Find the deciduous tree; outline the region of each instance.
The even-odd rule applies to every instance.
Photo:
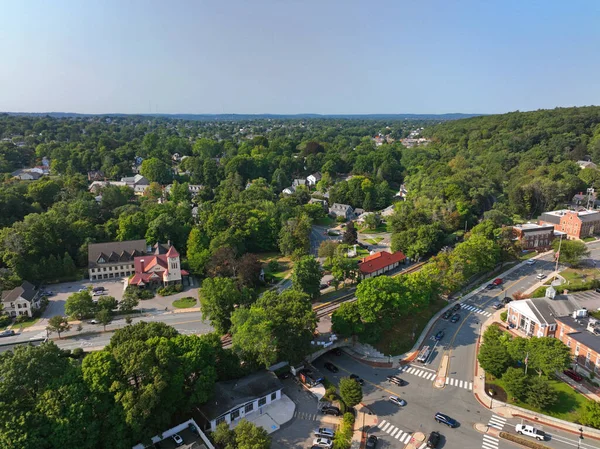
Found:
[[[61,339],[61,333],[70,330],[71,327],[66,317],[59,315],[55,315],[48,320],[48,324],[46,328],[49,332],[56,332]]]
[[[353,407],[359,404],[362,400],[363,396],[362,387],[359,382],[349,377],[343,377],[339,383],[340,396],[344,403],[349,407]]]
[[[320,283],[323,276],[323,270],[318,260],[311,256],[305,256],[295,263],[292,275],[292,287],[295,289],[307,294],[314,299],[320,294]]]
[[[231,316],[236,305],[240,303],[241,299],[241,295],[235,284],[234,280],[227,278],[208,278],[203,281],[199,294],[202,313],[204,317],[209,319],[216,331],[222,335],[228,332],[231,325]]]

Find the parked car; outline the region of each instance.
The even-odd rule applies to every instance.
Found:
[[[87,322],[90,324],[97,324],[99,323],[98,320],[94,319],[92,319]]]
[[[182,437],[178,434],[177,433],[173,435],[172,434],[172,438],[176,445],[179,446],[183,445],[183,441]]]
[[[101,296],[105,295],[105,291],[103,290],[99,290],[97,291],[93,291],[93,296]]]
[[[406,381],[397,376],[391,375],[387,377],[388,382],[395,384],[399,386],[402,386],[406,385]]]
[[[54,296],[57,294],[53,291],[43,291],[40,293],[44,296],[49,297]]]
[[[487,285],[486,288],[488,290],[494,289],[496,286],[495,284],[491,283]]]
[[[440,341],[444,336],[445,334],[443,330],[440,330],[434,337],[434,338],[436,341]]]
[[[438,432],[434,431],[432,432],[431,432],[427,440],[426,444],[428,448],[436,448],[441,440],[441,436]]]
[[[324,289],[328,288],[328,285],[326,284],[320,284],[320,288],[321,290]]]
[[[355,374],[351,374],[349,377],[352,379],[353,379],[361,385],[364,385],[364,380],[359,377],[359,376]]]
[[[540,273],[536,275],[536,279],[538,280],[542,280],[546,278],[546,275],[542,273]]]
[[[291,373],[290,371],[286,371],[279,374],[278,373],[278,378],[283,380],[287,379],[291,377]]]
[[[539,441],[543,441],[545,438],[545,433],[541,430],[534,427],[530,425],[517,424],[515,427],[516,432],[521,435],[529,436],[535,438]]]
[[[324,367],[328,370],[333,373],[335,373],[339,372],[339,370],[336,366],[329,362],[326,362],[324,365]]]
[[[504,307],[504,306],[505,305],[500,302],[496,302],[491,306],[496,310],[498,310]]]
[[[0,333],[0,337],[6,337],[15,335],[15,331],[11,329],[10,330],[6,330]]]
[[[367,440],[365,447],[367,449],[374,449],[376,448],[378,439],[377,438],[375,435],[370,435]]]
[[[89,290],[86,288],[81,288],[77,291],[80,292],[86,292]]]
[[[338,416],[341,414],[339,408],[334,406],[324,406],[320,409],[322,413],[327,415]]]
[[[334,431],[333,429],[322,427],[324,428],[318,428],[314,430],[314,435],[318,437],[329,438],[333,438],[334,436]]]
[[[459,321],[460,319],[460,315],[458,314],[454,314],[451,319],[450,321],[453,323],[455,323]]]
[[[452,308],[452,312],[455,312],[461,309],[461,305],[460,303],[456,303]]]
[[[452,311],[450,310],[446,311],[442,316],[442,319],[446,319],[445,320],[449,319],[452,315]]]
[[[581,382],[583,379],[583,378],[580,374],[575,371],[571,369],[568,369],[563,371],[564,374],[577,382]]]
[[[497,286],[499,286],[503,283],[503,279],[501,278],[496,278],[492,283]]]
[[[198,436],[199,436],[199,431],[197,427],[192,423],[189,423],[188,425],[188,429],[194,434]]]
[[[534,265],[536,261],[535,259],[528,259],[526,262],[527,265]]]
[[[406,401],[396,396],[389,396],[389,401],[399,406],[404,406],[407,404]]]
[[[434,417],[437,422],[440,423],[445,424],[450,427],[453,428],[457,427],[458,425],[457,421],[447,415],[437,412]]]
[[[507,304],[511,302],[512,300],[512,298],[508,297],[504,297],[506,298],[503,298],[501,302],[504,304]]]
[[[333,444],[332,440],[328,438],[317,438],[313,440],[313,447],[326,448],[330,449],[333,445]]]

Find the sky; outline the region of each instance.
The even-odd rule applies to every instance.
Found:
[[[222,0],[204,1],[72,0],[0,0],[0,111],[21,112],[134,113],[357,114],[382,113],[490,113],[600,104],[600,1],[520,0],[487,1],[447,0]]]

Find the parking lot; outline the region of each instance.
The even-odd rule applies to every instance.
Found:
[[[320,427],[326,427],[335,430],[339,427],[340,418],[322,415],[317,409],[318,404],[316,398],[307,390],[293,377],[282,381],[284,385],[284,393],[290,397],[296,404],[296,410],[293,419],[284,425],[276,432],[272,434],[272,443],[271,447],[274,449],[305,449],[311,447],[314,437],[314,430]]]

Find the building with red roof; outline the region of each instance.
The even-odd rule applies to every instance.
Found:
[[[134,259],[134,274],[129,280],[129,285],[135,285],[139,287],[154,286],[162,286],[173,285],[182,283],[182,277],[190,275],[187,271],[181,269],[180,256],[175,247],[169,244],[166,246],[157,243],[154,247],[154,252],[150,254],[136,257]]]
[[[392,253],[386,251],[382,251],[370,255],[362,259],[358,266],[359,268],[361,278],[364,279],[381,275],[398,267],[400,263],[404,263],[407,257],[400,251]]]

